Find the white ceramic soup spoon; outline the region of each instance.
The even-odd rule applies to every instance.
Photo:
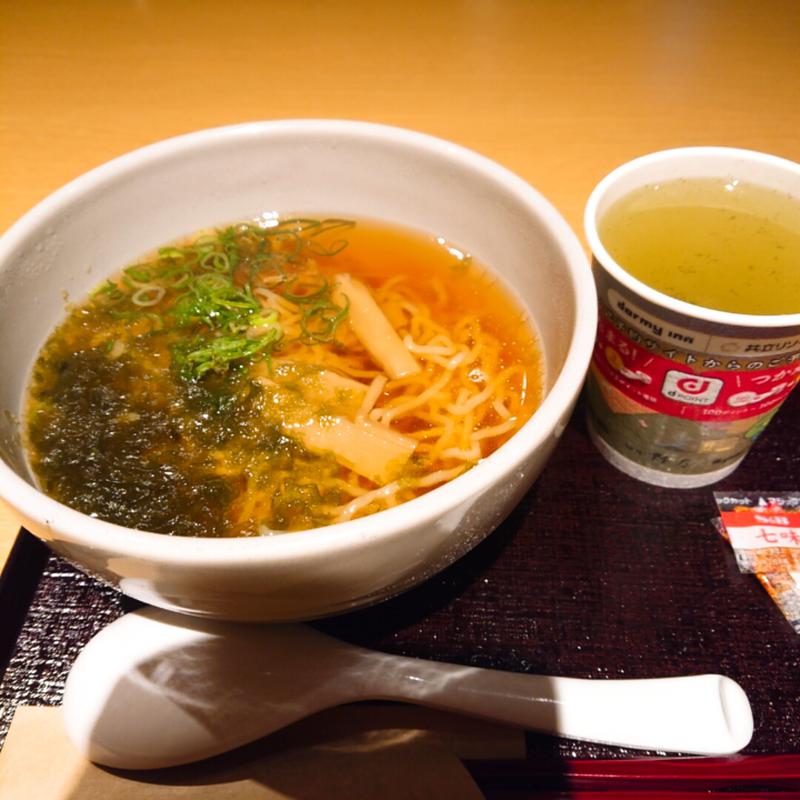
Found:
[[[734,753],[749,742],[754,724],[746,695],[736,682],[719,675],[633,680],[558,678],[453,665],[389,655],[346,644],[303,625],[258,626],[208,621],[148,608],[127,615],[109,625],[88,644],[74,664],[65,687],[64,708],[68,734],[80,751],[94,761],[112,767],[134,769],[172,766],[215,755],[254,740],[317,711],[348,702],[367,699],[407,701],[557,735],[643,749],[714,755]]]

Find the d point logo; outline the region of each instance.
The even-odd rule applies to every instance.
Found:
[[[675,370],[671,370],[666,373],[661,391],[663,396],[676,401],[688,404],[702,406],[711,406],[716,400],[724,384],[721,379],[704,377],[700,375],[685,373]]]

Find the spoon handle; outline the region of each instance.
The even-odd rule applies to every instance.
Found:
[[[194,619],[151,608],[127,614],[101,631],[85,648],[72,667],[64,692],[64,715],[67,731],[78,750],[94,761],[117,768],[155,768],[187,763],[240,746],[322,709],[361,699],[401,700],[573,738],[641,749],[714,755],[731,754],[748,744],[754,724],[744,691],[730,679],[717,675],[641,680],[585,680],[496,671],[395,656],[356,647],[301,625],[253,626]]]
[[[584,679],[553,677],[506,672],[376,655],[378,659],[386,658],[382,677],[377,677],[374,691],[384,699],[403,700],[572,738],[640,749],[709,755],[731,754],[743,748],[750,740],[753,730],[753,717],[748,699],[740,686],[729,678],[715,674],[649,679]],[[381,685],[398,687],[389,695],[379,691]],[[390,669],[396,679],[402,675],[401,680],[385,681],[386,669]]]

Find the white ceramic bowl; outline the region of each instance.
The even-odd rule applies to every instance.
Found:
[[[0,410],[12,413],[0,415],[0,494],[20,513],[27,527],[59,554],[128,594],[156,606],[213,617],[248,620],[292,620],[322,616],[373,603],[404,590],[438,572],[478,543],[509,514],[544,466],[568,420],[585,375],[595,335],[596,297],[588,262],[579,241],[555,209],[524,181],[487,159],[448,142],[396,128],[358,122],[303,120],[251,123],[193,133],[140,149],[85,174],[40,203],[0,238]],[[27,468],[12,417],[21,418],[25,387],[36,353],[64,311],[64,292],[76,300],[111,274],[153,248],[201,228],[252,217],[269,210],[316,212],[384,219],[426,231],[459,244],[499,274],[533,316],[545,356],[547,396],[530,421],[499,450],[459,478],[419,498],[369,517],[316,530],[254,539],[188,539],[132,530],[91,518],[50,499],[36,489]]]

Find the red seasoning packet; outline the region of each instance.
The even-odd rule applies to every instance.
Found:
[[[800,493],[737,492],[733,493],[715,492],[714,496],[720,512],[720,519],[715,521],[718,531],[731,543],[740,571],[755,574],[796,632],[800,633]]]

